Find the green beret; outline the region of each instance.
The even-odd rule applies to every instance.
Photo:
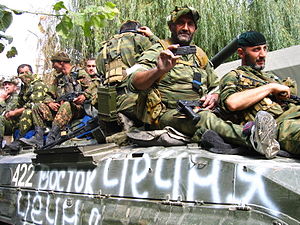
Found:
[[[53,61],[69,62],[71,61],[70,57],[64,52],[58,52],[52,56],[50,60]]]
[[[249,31],[244,33],[243,33],[238,36],[238,46],[241,47],[251,47],[255,46],[262,45],[266,44],[266,40],[263,34],[259,32],[253,31]]]
[[[175,8],[167,18],[168,25],[172,24],[170,23],[174,23],[178,20],[177,19],[184,15],[189,14],[191,14],[192,17],[195,24],[196,24],[200,17],[198,12],[194,8],[186,6],[182,7],[178,7],[176,6]]]

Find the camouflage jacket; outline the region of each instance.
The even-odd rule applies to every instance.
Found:
[[[37,77],[37,75],[32,75],[32,79],[28,84],[24,84],[21,88],[21,90],[19,94],[19,108],[23,107],[26,109],[30,109],[34,103],[41,103],[43,102],[49,97],[48,90],[47,86],[44,84],[42,80]]]
[[[98,100],[98,88],[101,84],[102,82],[100,78],[96,74],[92,76],[88,74],[91,80],[89,81],[88,77],[87,79],[86,77],[86,85],[88,85],[86,89],[85,87],[84,89],[87,94],[85,94],[90,96],[91,103],[92,105],[96,105]],[[85,80],[84,78],[83,80]],[[84,86],[83,84],[82,86]]]
[[[296,83],[289,78],[281,80],[276,76],[272,74],[258,71],[248,66],[241,66],[236,69],[230,72],[223,77],[220,82],[220,105],[222,109],[223,113],[230,115],[230,118],[236,118],[233,122],[243,124],[248,121],[253,121],[257,112],[260,110],[268,111],[270,113],[276,118],[280,116],[289,106],[289,105],[278,103],[270,96],[264,98],[259,102],[252,106],[242,111],[232,112],[227,109],[225,102],[228,97],[233,94],[244,90],[258,87],[270,82],[283,84],[289,86],[292,94],[296,94]]]
[[[197,100],[208,93],[210,91],[218,86],[217,76],[209,62],[205,65],[200,65],[199,61],[194,53],[187,55],[183,55],[174,68],[162,77],[162,78],[159,82],[155,83],[153,87],[156,87],[159,91],[161,95],[162,101],[166,107],[172,109],[176,108],[177,100]],[[132,84],[132,79],[137,71],[145,71],[156,67],[157,60],[158,56],[163,49],[163,46],[159,43],[157,43],[148,50],[144,52],[140,58],[137,63],[140,68],[135,71],[130,78],[129,89],[133,91],[136,91]],[[201,77],[199,90],[193,89],[193,81],[195,73],[199,73]]]
[[[117,34],[107,41],[102,43],[102,47],[96,61],[97,69],[99,74],[105,78],[110,77],[107,75],[109,68],[108,64],[112,62],[116,62],[113,66],[118,69],[120,69],[120,73],[123,74],[122,71],[133,66],[141,55],[142,52],[150,48],[152,44],[160,40],[155,35],[147,37],[137,33],[128,32],[121,34]],[[129,108],[134,107],[137,96],[136,93],[128,92],[126,88],[127,88],[128,79],[127,74],[122,78],[122,81],[117,84],[117,111],[123,111]],[[120,60],[120,63],[113,60]],[[106,44],[106,48],[104,47]]]
[[[17,108],[18,108],[18,94],[16,93],[14,93],[8,97],[5,101],[0,101],[0,115],[3,115],[3,113],[13,110]]]
[[[112,61],[117,58],[120,57],[122,61],[128,68],[134,65],[139,57],[140,57],[141,53],[150,47],[159,39],[154,35],[149,37],[149,38],[137,33],[127,32],[122,34],[117,34],[107,41],[102,43],[102,47],[100,48],[100,52],[96,60],[97,70],[100,75],[105,75],[106,71],[105,64]],[[105,44],[107,44],[107,49],[103,52]],[[120,49],[118,49],[118,42],[120,39]],[[106,51],[106,56],[104,55]],[[106,57],[106,62],[104,61]]]
[[[57,98],[68,93],[75,92],[79,92],[83,91],[85,96],[87,100],[92,100],[93,96],[97,96],[97,88],[96,84],[92,82],[92,78],[87,74],[85,70],[81,69],[77,71],[75,71],[75,67],[73,67],[71,73],[67,75],[62,74],[62,73],[54,75],[52,76],[56,76],[51,79],[50,78],[52,84],[49,84],[49,89],[53,91],[51,91],[51,96],[48,96],[48,97],[45,102],[47,103],[50,102],[54,102],[56,98]]]

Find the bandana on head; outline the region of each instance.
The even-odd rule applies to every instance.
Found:
[[[238,36],[238,46],[241,47],[251,47],[255,46],[262,45],[266,44],[266,40],[263,34],[259,32],[253,31],[249,31],[244,33],[243,33]]]
[[[196,9],[195,9],[191,7],[186,6],[180,7],[176,6],[175,8],[167,18],[167,20],[168,24],[176,22],[178,18],[182,16],[190,13],[192,16],[194,23],[196,24],[200,17],[199,14]]]

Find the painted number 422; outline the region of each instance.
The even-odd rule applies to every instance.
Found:
[[[31,164],[18,164],[18,165],[15,171],[13,176],[12,181],[15,185],[15,186],[28,187],[32,187],[31,178],[33,177],[34,171],[34,166]]]

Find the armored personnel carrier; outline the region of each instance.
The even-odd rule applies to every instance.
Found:
[[[192,143],[180,146],[164,147],[160,146],[142,147],[131,145],[121,147],[113,143],[98,144],[91,139],[88,143],[84,140],[71,145],[65,144],[37,152],[33,149],[24,149],[16,156],[6,155],[0,157],[0,222],[10,224],[133,224],[173,224],[267,224],[280,225],[287,224],[292,225],[300,224],[300,161],[296,159],[279,157],[269,160],[256,156],[224,155],[211,153]]]

